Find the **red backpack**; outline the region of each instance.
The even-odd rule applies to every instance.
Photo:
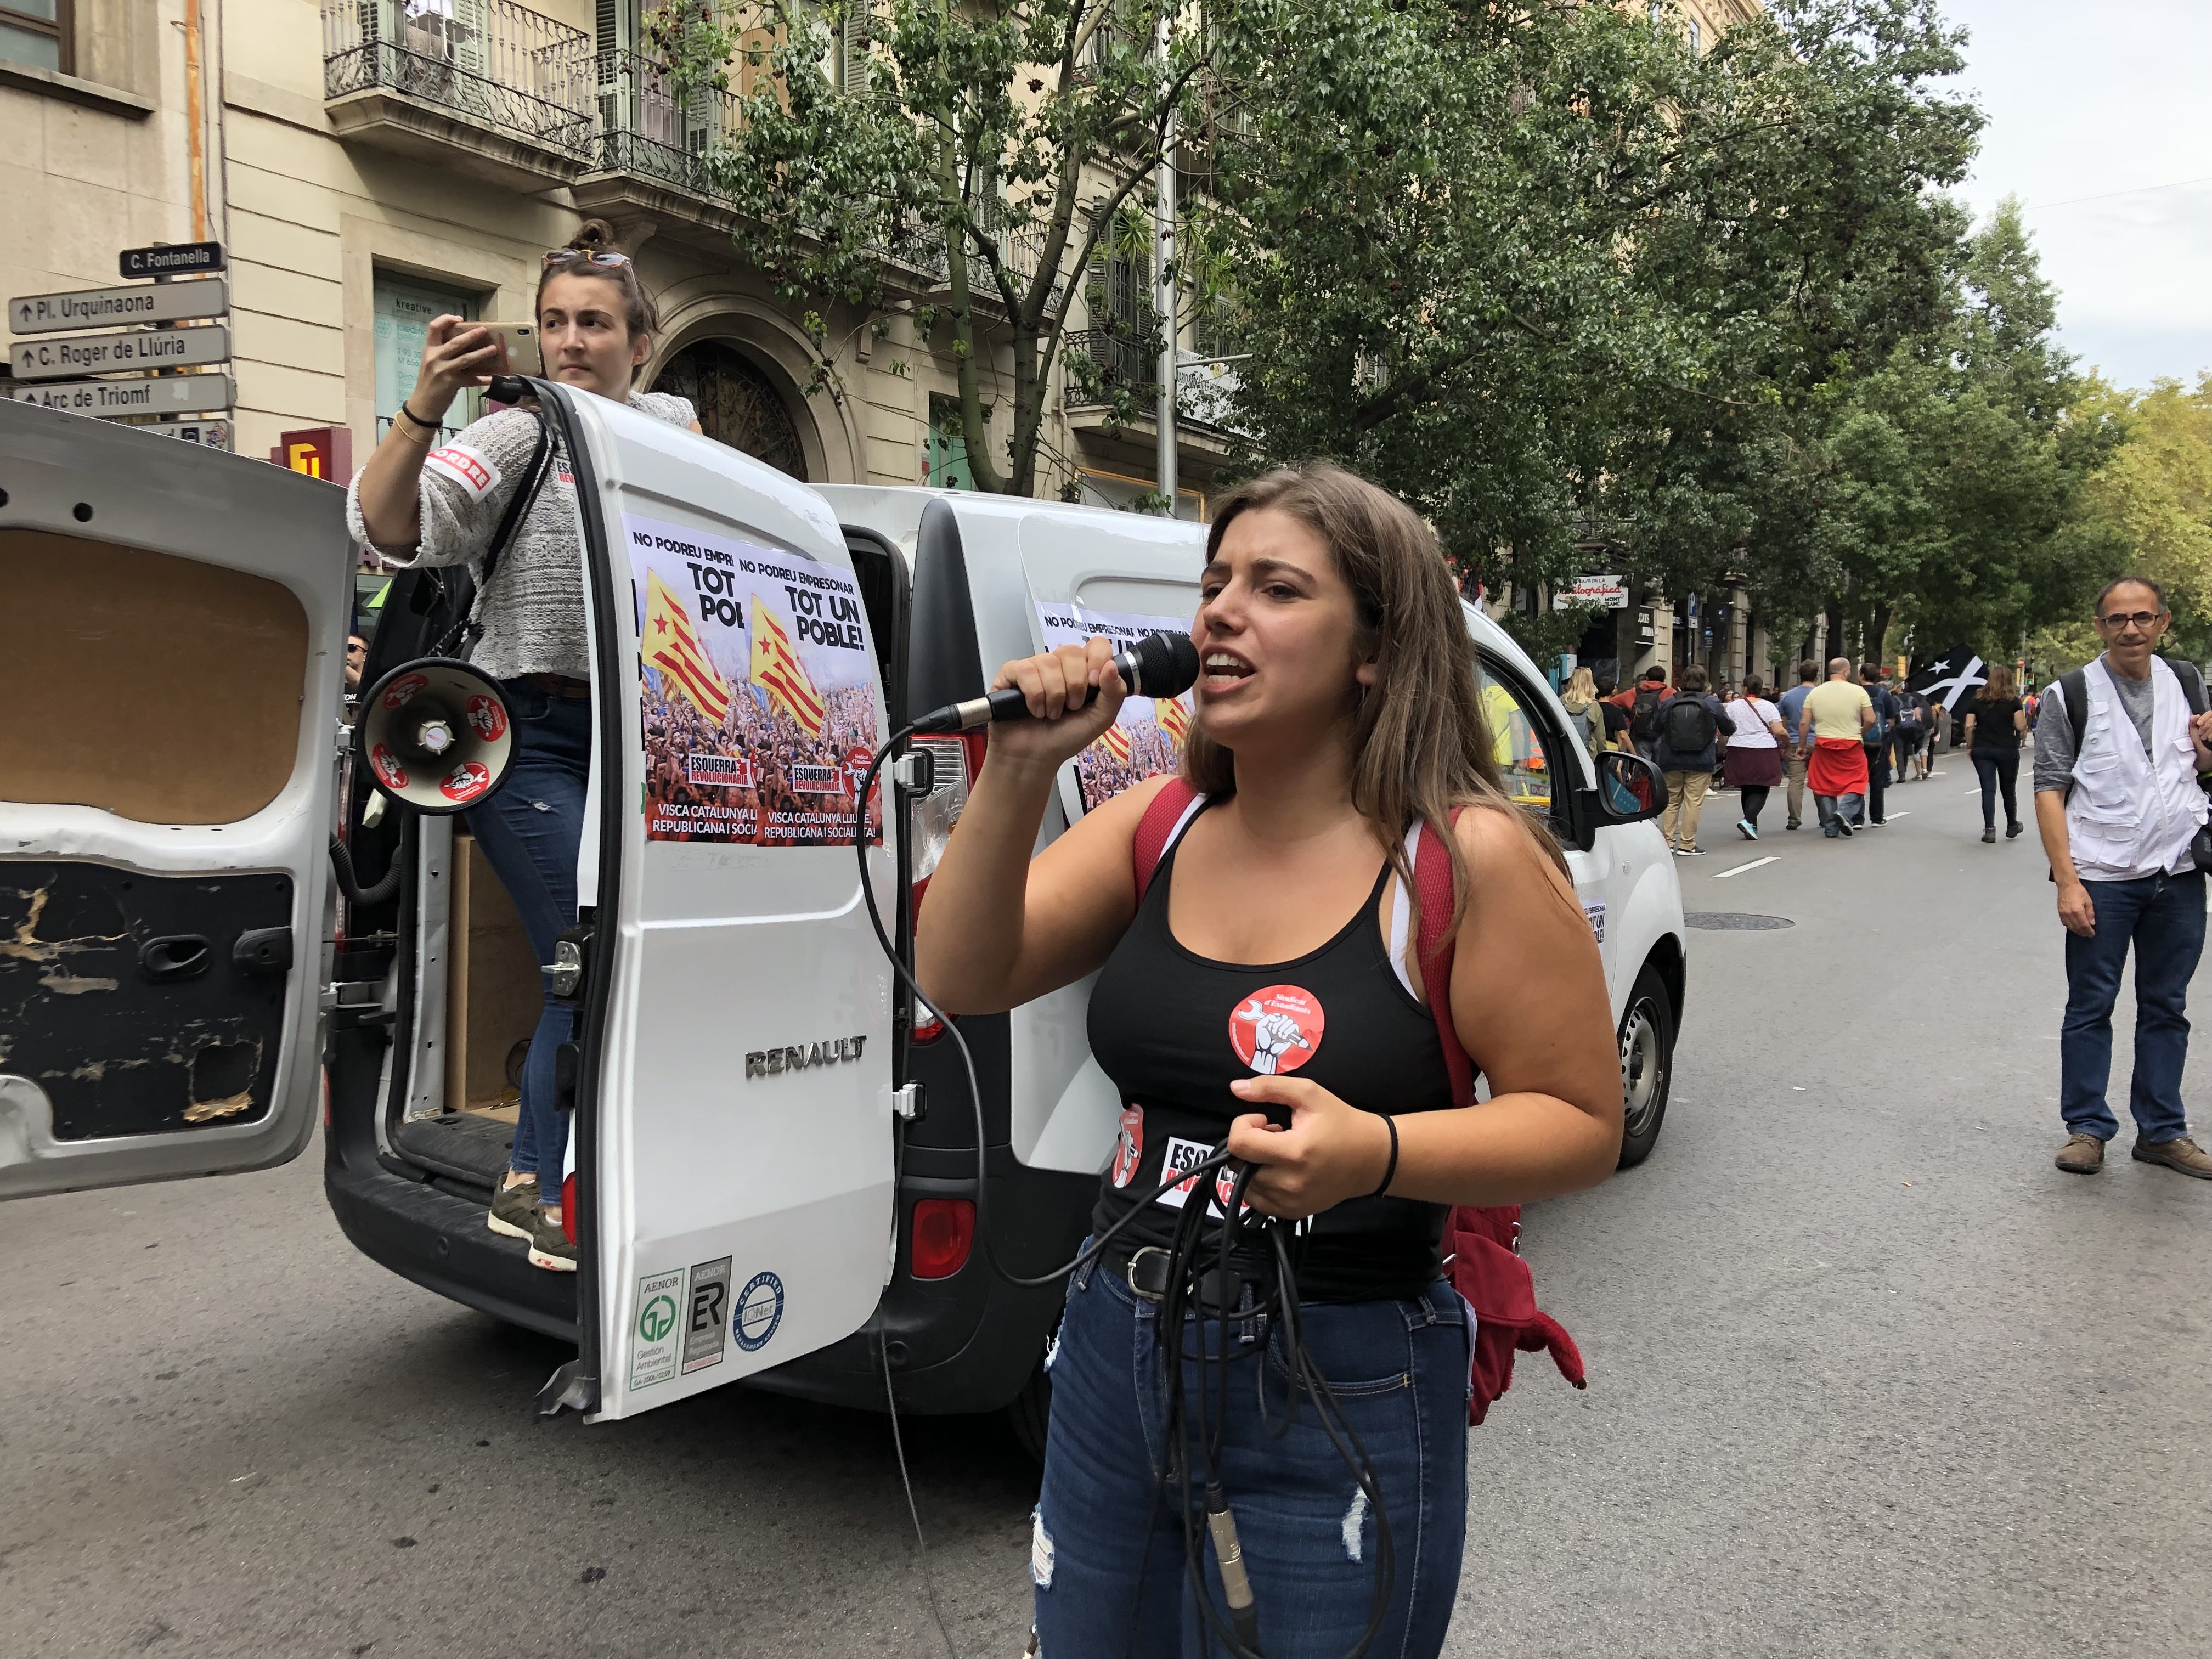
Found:
[[[1577,1389],[1587,1386],[1580,1352],[1565,1329],[1535,1306],[1531,1271],[1517,1253],[1520,1206],[1455,1206],[1448,1212],[1443,1242],[1450,1281],[1476,1316],[1470,1384],[1469,1422],[1480,1425],[1491,1403],[1510,1389],[1516,1352],[1548,1352],[1563,1376]],[[1418,842],[1414,881],[1419,921],[1417,952],[1425,988],[1449,987],[1456,942],[1448,925],[1455,904],[1449,850],[1425,825]],[[1149,805],[1135,833],[1132,854],[1139,903],[1168,846],[1201,797],[1180,778],[1170,778]],[[1451,1024],[1447,999],[1431,990],[1429,1000],[1455,1098],[1473,1101],[1473,1068]]]

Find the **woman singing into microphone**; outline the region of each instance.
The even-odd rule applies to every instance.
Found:
[[[1112,722],[1125,691],[1103,640],[1006,665],[994,684],[1023,690],[1035,720],[993,726],[987,763],[927,895],[916,939],[921,985],[947,1014],[1001,1012],[1102,969],[1088,1014],[1091,1048],[1126,1103],[1121,1152],[1103,1177],[1093,1231],[1121,1219],[1172,1171],[1221,1144],[1256,1167],[1248,1198],[1263,1213],[1311,1220],[1296,1259],[1304,1344],[1372,1462],[1397,1559],[1391,1601],[1370,1654],[1436,1655],[1452,1611],[1465,1528],[1468,1316],[1441,1274],[1438,1245],[1446,1206],[1521,1202],[1595,1184],[1615,1166],[1622,1123],[1619,1063],[1598,950],[1556,850],[1500,790],[1453,574],[1425,526],[1397,499],[1334,466],[1275,471],[1230,494],[1212,525],[1192,636],[1203,664],[1183,776],[1200,794],[1139,902],[1132,860],[1137,827],[1165,779],[1130,787],[1030,858],[1055,771]],[[1199,1653],[1203,1629],[1185,1586],[1183,1520],[1165,1433],[1155,1269],[1185,1202],[1206,1202],[1213,1182],[1155,1201],[1073,1279],[1051,1375],[1054,1394],[1030,1567],[1044,1659]],[[1263,1318],[1227,1395],[1220,1456],[1269,1659],[1344,1655],[1368,1626],[1377,1531],[1364,1494],[1307,1408],[1281,1439],[1261,1422],[1259,1355],[1279,1428],[1288,1387]],[[1400,896],[1410,881],[1408,831],[1422,824],[1447,839],[1460,912],[1449,985],[1423,985]],[[1455,1102],[1429,997],[1447,996],[1454,1031],[1492,1093],[1481,1105]]]

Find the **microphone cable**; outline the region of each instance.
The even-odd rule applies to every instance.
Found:
[[[866,909],[883,954],[908,995],[940,1018],[960,1057],[969,1089],[975,1133],[975,1238],[994,1275],[1016,1289],[1043,1288],[1078,1272],[1167,1193],[1189,1183],[1173,1237],[1157,1328],[1169,1393],[1165,1446],[1179,1479],[1187,1577],[1203,1622],[1234,1659],[1265,1659],[1259,1647],[1257,1612],[1219,1473],[1220,1438],[1227,1417],[1229,1346],[1237,1324],[1265,1318],[1279,1332],[1289,1382],[1286,1407],[1279,1423],[1268,1406],[1266,1348],[1253,1356],[1260,1418],[1272,1438],[1283,1439],[1297,1425],[1301,1393],[1311,1399],[1317,1423],[1365,1499],[1376,1528],[1375,1580],[1366,1626],[1345,1659],[1363,1659],[1388,1613],[1395,1577],[1395,1547],[1377,1474],[1334,1390],[1304,1346],[1290,1238],[1303,1236],[1303,1224],[1249,1212],[1243,1200],[1255,1168],[1219,1146],[1191,1166],[1169,1176],[1065,1264],[1041,1275],[1017,1275],[999,1261],[988,1224],[988,1131],[978,1072],[957,1021],[936,1011],[883,922],[867,863],[869,797],[885,761],[916,729],[908,723],[878,748],[856,790],[854,842]],[[1239,1243],[1249,1243],[1260,1263],[1265,1293],[1251,1310],[1212,1312],[1219,1339],[1209,1352],[1201,1227],[1218,1182],[1205,1178],[1226,1166],[1236,1170],[1214,1250],[1216,1291],[1237,1280],[1231,1267]],[[1199,1334],[1197,1409],[1194,1417],[1184,1376],[1184,1321],[1194,1316]],[[1231,1616],[1224,1621],[1206,1583],[1204,1539],[1211,1539]],[[1202,1488],[1194,1489],[1190,1453],[1194,1441],[1206,1465]],[[887,1398],[896,1441],[896,1404],[886,1352],[883,1353]],[[884,803],[886,829],[898,794],[896,783]]]

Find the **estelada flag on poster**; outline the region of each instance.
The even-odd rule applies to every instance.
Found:
[[[851,572],[796,552],[672,522],[624,515],[641,644],[645,820],[648,841],[701,841],[771,846],[849,845],[854,832],[854,791],[879,740],[878,701],[864,605]],[[869,799],[872,839],[881,840],[881,789]]]
[[[640,642],[644,659],[664,673],[666,686],[688,698],[702,716],[718,726],[727,716],[731,692],[706,655],[689,618],[658,573],[648,570],[647,612]]]

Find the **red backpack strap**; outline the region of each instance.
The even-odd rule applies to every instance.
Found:
[[[1138,903],[1141,904],[1155,871],[1176,835],[1204,797],[1180,777],[1171,775],[1147,806],[1136,830],[1133,843],[1133,864]]]
[[[1472,1065],[1455,1030],[1449,1007],[1449,986],[1455,951],[1455,936],[1450,925],[1455,898],[1449,848],[1431,826],[1424,822],[1418,841],[1414,872],[1414,887],[1419,921],[1416,957],[1447,1066],[1454,1099],[1463,1104],[1473,1099]]]

